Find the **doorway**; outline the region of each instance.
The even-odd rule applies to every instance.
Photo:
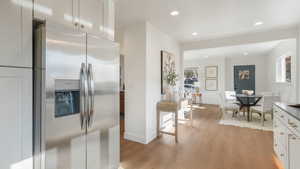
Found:
[[[238,95],[242,93],[242,90],[253,90],[255,95],[255,65],[237,65],[239,66],[234,66],[234,89]]]
[[[125,125],[125,84],[124,63],[124,55],[121,54],[120,57],[120,97],[120,104],[119,102],[120,108],[120,135],[122,139],[124,137]]]

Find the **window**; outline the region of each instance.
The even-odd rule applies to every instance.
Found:
[[[192,67],[188,68],[185,68],[184,73],[184,86],[185,90],[193,90],[198,87],[199,87],[198,82],[199,75],[198,74],[198,67]]]
[[[276,82],[281,83],[291,83],[291,56],[280,56],[282,57],[278,57],[276,61]]]

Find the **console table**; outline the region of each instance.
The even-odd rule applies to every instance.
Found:
[[[178,119],[178,112],[182,107],[182,103],[183,105],[185,101],[186,102],[189,104],[191,103],[187,101],[189,100],[183,99],[178,100],[180,101],[161,101],[157,103],[157,137],[161,136],[159,135],[161,134],[165,134],[175,136],[175,141],[178,142],[178,120],[184,120],[182,119]],[[160,127],[160,118],[161,112],[167,112],[174,113],[175,115],[175,131],[173,132],[162,131]],[[193,115],[192,106],[191,106],[190,117],[191,125],[193,120]]]

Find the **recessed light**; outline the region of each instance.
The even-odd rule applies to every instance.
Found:
[[[245,57],[246,56],[250,54],[248,52],[244,52]]]
[[[261,21],[257,21],[259,22],[255,22],[254,25],[255,26],[259,26],[265,24]]]
[[[179,11],[173,11],[169,14],[172,16],[178,16],[179,15]]]
[[[192,34],[193,36],[197,36],[199,34],[197,32],[193,32]]]

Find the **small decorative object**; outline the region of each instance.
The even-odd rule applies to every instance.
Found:
[[[218,89],[218,83],[217,79],[206,79],[205,84],[205,89],[208,91],[217,91]]]
[[[246,95],[250,96],[254,94],[254,91],[252,90],[242,90],[242,93]]]
[[[249,80],[250,78],[250,71],[248,70],[240,70],[239,73],[239,79],[242,80]]]
[[[205,70],[206,74],[206,79],[217,78],[218,74],[218,66],[207,66]]]
[[[161,51],[161,94],[166,95],[166,99],[171,99],[174,92],[177,80],[178,80],[178,75],[176,74],[175,63],[175,58],[172,54],[165,51]]]

